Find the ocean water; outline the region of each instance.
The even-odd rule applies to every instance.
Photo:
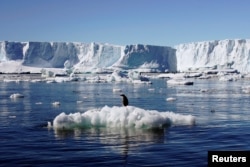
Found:
[[[19,83],[11,82],[0,82],[0,92],[1,96],[0,103],[0,166],[119,166],[202,166],[207,166],[207,150],[214,150],[229,151],[234,150],[250,150],[250,94],[242,93],[242,86],[250,86],[250,81],[244,80],[233,82],[225,82],[214,80],[194,80],[194,86],[168,86],[165,79],[154,79],[152,85],[123,83],[94,83],[78,82],[56,83],[39,83],[23,82]],[[75,113],[82,113],[92,110],[98,110],[106,106],[110,107],[121,106],[120,92],[112,91],[119,89],[129,98],[130,106],[137,107],[145,111],[154,110],[161,112],[171,111],[181,115],[191,115],[195,117],[195,124],[186,125],[176,124],[160,128],[109,127],[101,126],[84,128],[80,127],[58,130],[48,126],[49,121],[52,125],[54,120],[62,111],[66,114]],[[25,98],[15,99],[9,98],[12,93],[22,93]],[[176,101],[166,101],[170,97],[176,98]],[[51,104],[56,101],[60,102],[60,106]]]

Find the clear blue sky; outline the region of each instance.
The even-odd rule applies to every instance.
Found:
[[[168,46],[172,46],[182,43],[222,39],[250,38],[250,0],[0,0],[0,41],[6,40],[11,41],[53,41],[82,42],[86,43],[93,42],[104,42],[121,45],[130,44],[147,44]]]

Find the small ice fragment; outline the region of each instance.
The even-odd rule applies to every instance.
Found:
[[[48,125],[47,126],[48,128],[52,128],[52,125],[50,121],[48,121]]]
[[[59,106],[60,104],[60,102],[56,101],[51,104],[54,106]]]
[[[13,93],[15,94],[10,95],[10,98],[14,99],[19,98],[24,98],[24,95],[17,93]]]
[[[118,88],[113,88],[113,92],[122,92],[122,90]]]
[[[170,97],[165,100],[167,101],[173,101],[177,100],[177,99],[173,97]]]

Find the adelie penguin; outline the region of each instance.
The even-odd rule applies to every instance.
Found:
[[[127,97],[123,94],[119,95],[122,96],[123,100],[122,99],[123,106],[127,106],[129,103]]]

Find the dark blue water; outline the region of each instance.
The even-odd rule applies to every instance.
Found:
[[[19,83],[0,83],[0,166],[89,166],[178,166],[207,166],[207,150],[250,150],[250,94],[246,94],[242,92],[241,87],[250,84],[250,81],[222,82],[214,80],[194,80],[194,86],[167,86],[165,80],[153,80],[153,85],[135,85],[127,83],[93,83],[77,82],[52,84],[23,82]],[[52,121],[56,116],[62,112],[68,113],[83,112],[93,108],[102,107],[106,105],[111,106],[120,106],[122,103],[118,92],[112,92],[113,88],[119,88],[127,95],[130,101],[130,105],[146,109],[162,111],[171,111],[182,114],[190,114],[196,116],[196,125],[192,126],[172,126],[162,129],[156,129],[150,130],[129,128],[121,129],[96,128],[82,129],[78,129],[67,131],[55,131],[47,127],[47,122]],[[14,93],[22,93],[25,97],[21,99],[13,100],[8,97]],[[50,104],[55,101],[59,101],[61,105],[56,107]],[[170,102],[165,100],[169,97],[174,97],[178,100]],[[202,89],[207,90],[204,92],[199,91]],[[77,101],[82,101],[82,103],[77,103]]]

